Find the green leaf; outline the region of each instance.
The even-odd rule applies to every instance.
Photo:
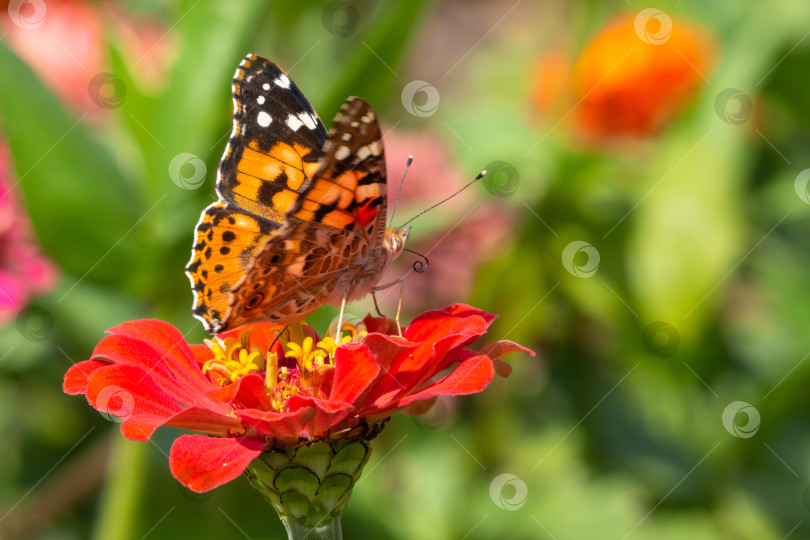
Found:
[[[72,116],[23,62],[0,42],[0,124],[13,154],[18,183],[44,248],[66,272],[83,275],[92,269],[92,279],[112,280],[123,264],[132,260],[131,246],[124,241],[105,257],[106,253],[122,239],[138,218],[137,199],[105,147],[91,138],[83,121]]]

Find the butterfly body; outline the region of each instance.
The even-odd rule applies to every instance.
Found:
[[[191,260],[186,268],[194,295],[193,313],[212,334],[262,320],[284,324],[299,321],[324,304],[336,304],[361,298],[373,290],[386,267],[403,250],[409,229],[386,228],[386,176],[381,134],[374,110],[362,99],[350,97],[337,115],[329,133],[301,92],[279,67],[260,56],[248,55],[237,69],[232,85],[234,101],[234,126],[217,174],[217,193],[220,199],[205,209],[196,228]]]

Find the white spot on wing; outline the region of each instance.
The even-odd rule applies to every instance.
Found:
[[[298,117],[309,129],[314,130],[316,126],[315,120],[311,114],[307,113],[299,113]]]
[[[364,146],[360,148],[359,148],[356,153],[357,158],[361,160],[366,159],[371,153],[368,146]]]
[[[278,78],[274,80],[274,83],[278,86],[282,88],[288,89],[290,86],[290,81],[289,79],[284,73],[280,74]]]
[[[351,138],[351,133],[347,133],[349,132],[345,133],[341,137],[343,141],[349,141]]]
[[[263,89],[265,90],[269,90],[270,86],[268,83],[264,83],[262,86]]]
[[[344,160],[349,157],[351,153],[350,149],[346,146],[339,146],[335,152],[334,155],[337,160]]]
[[[262,127],[268,127],[272,121],[271,115],[264,111],[260,111],[257,117],[258,124]]]
[[[299,118],[291,114],[287,117],[286,124],[291,130],[296,131],[302,126],[304,125]]]
[[[260,105],[265,103],[265,97],[263,96],[258,96],[257,101],[258,105],[259,103]]]

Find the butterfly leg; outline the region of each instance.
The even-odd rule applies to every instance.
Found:
[[[371,292],[378,312],[381,315],[377,306],[376,297],[374,292],[386,289],[399,284],[399,298],[396,316],[396,321],[399,337],[402,337],[402,332],[400,322],[401,309],[403,301],[404,289],[404,279],[398,279],[388,283],[372,288]]]
[[[375,292],[374,288],[373,290],[372,288],[371,293],[374,304],[375,309],[379,317],[384,317],[384,314],[380,311],[377,300]]]
[[[342,329],[343,319],[345,311],[345,306],[347,301],[348,291],[344,295],[342,299],[338,322],[336,329],[336,342],[340,344],[342,337]]]

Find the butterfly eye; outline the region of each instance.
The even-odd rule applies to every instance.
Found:
[[[246,305],[246,309],[250,310],[254,308],[261,303],[264,298],[264,294],[257,292],[247,301]]]

